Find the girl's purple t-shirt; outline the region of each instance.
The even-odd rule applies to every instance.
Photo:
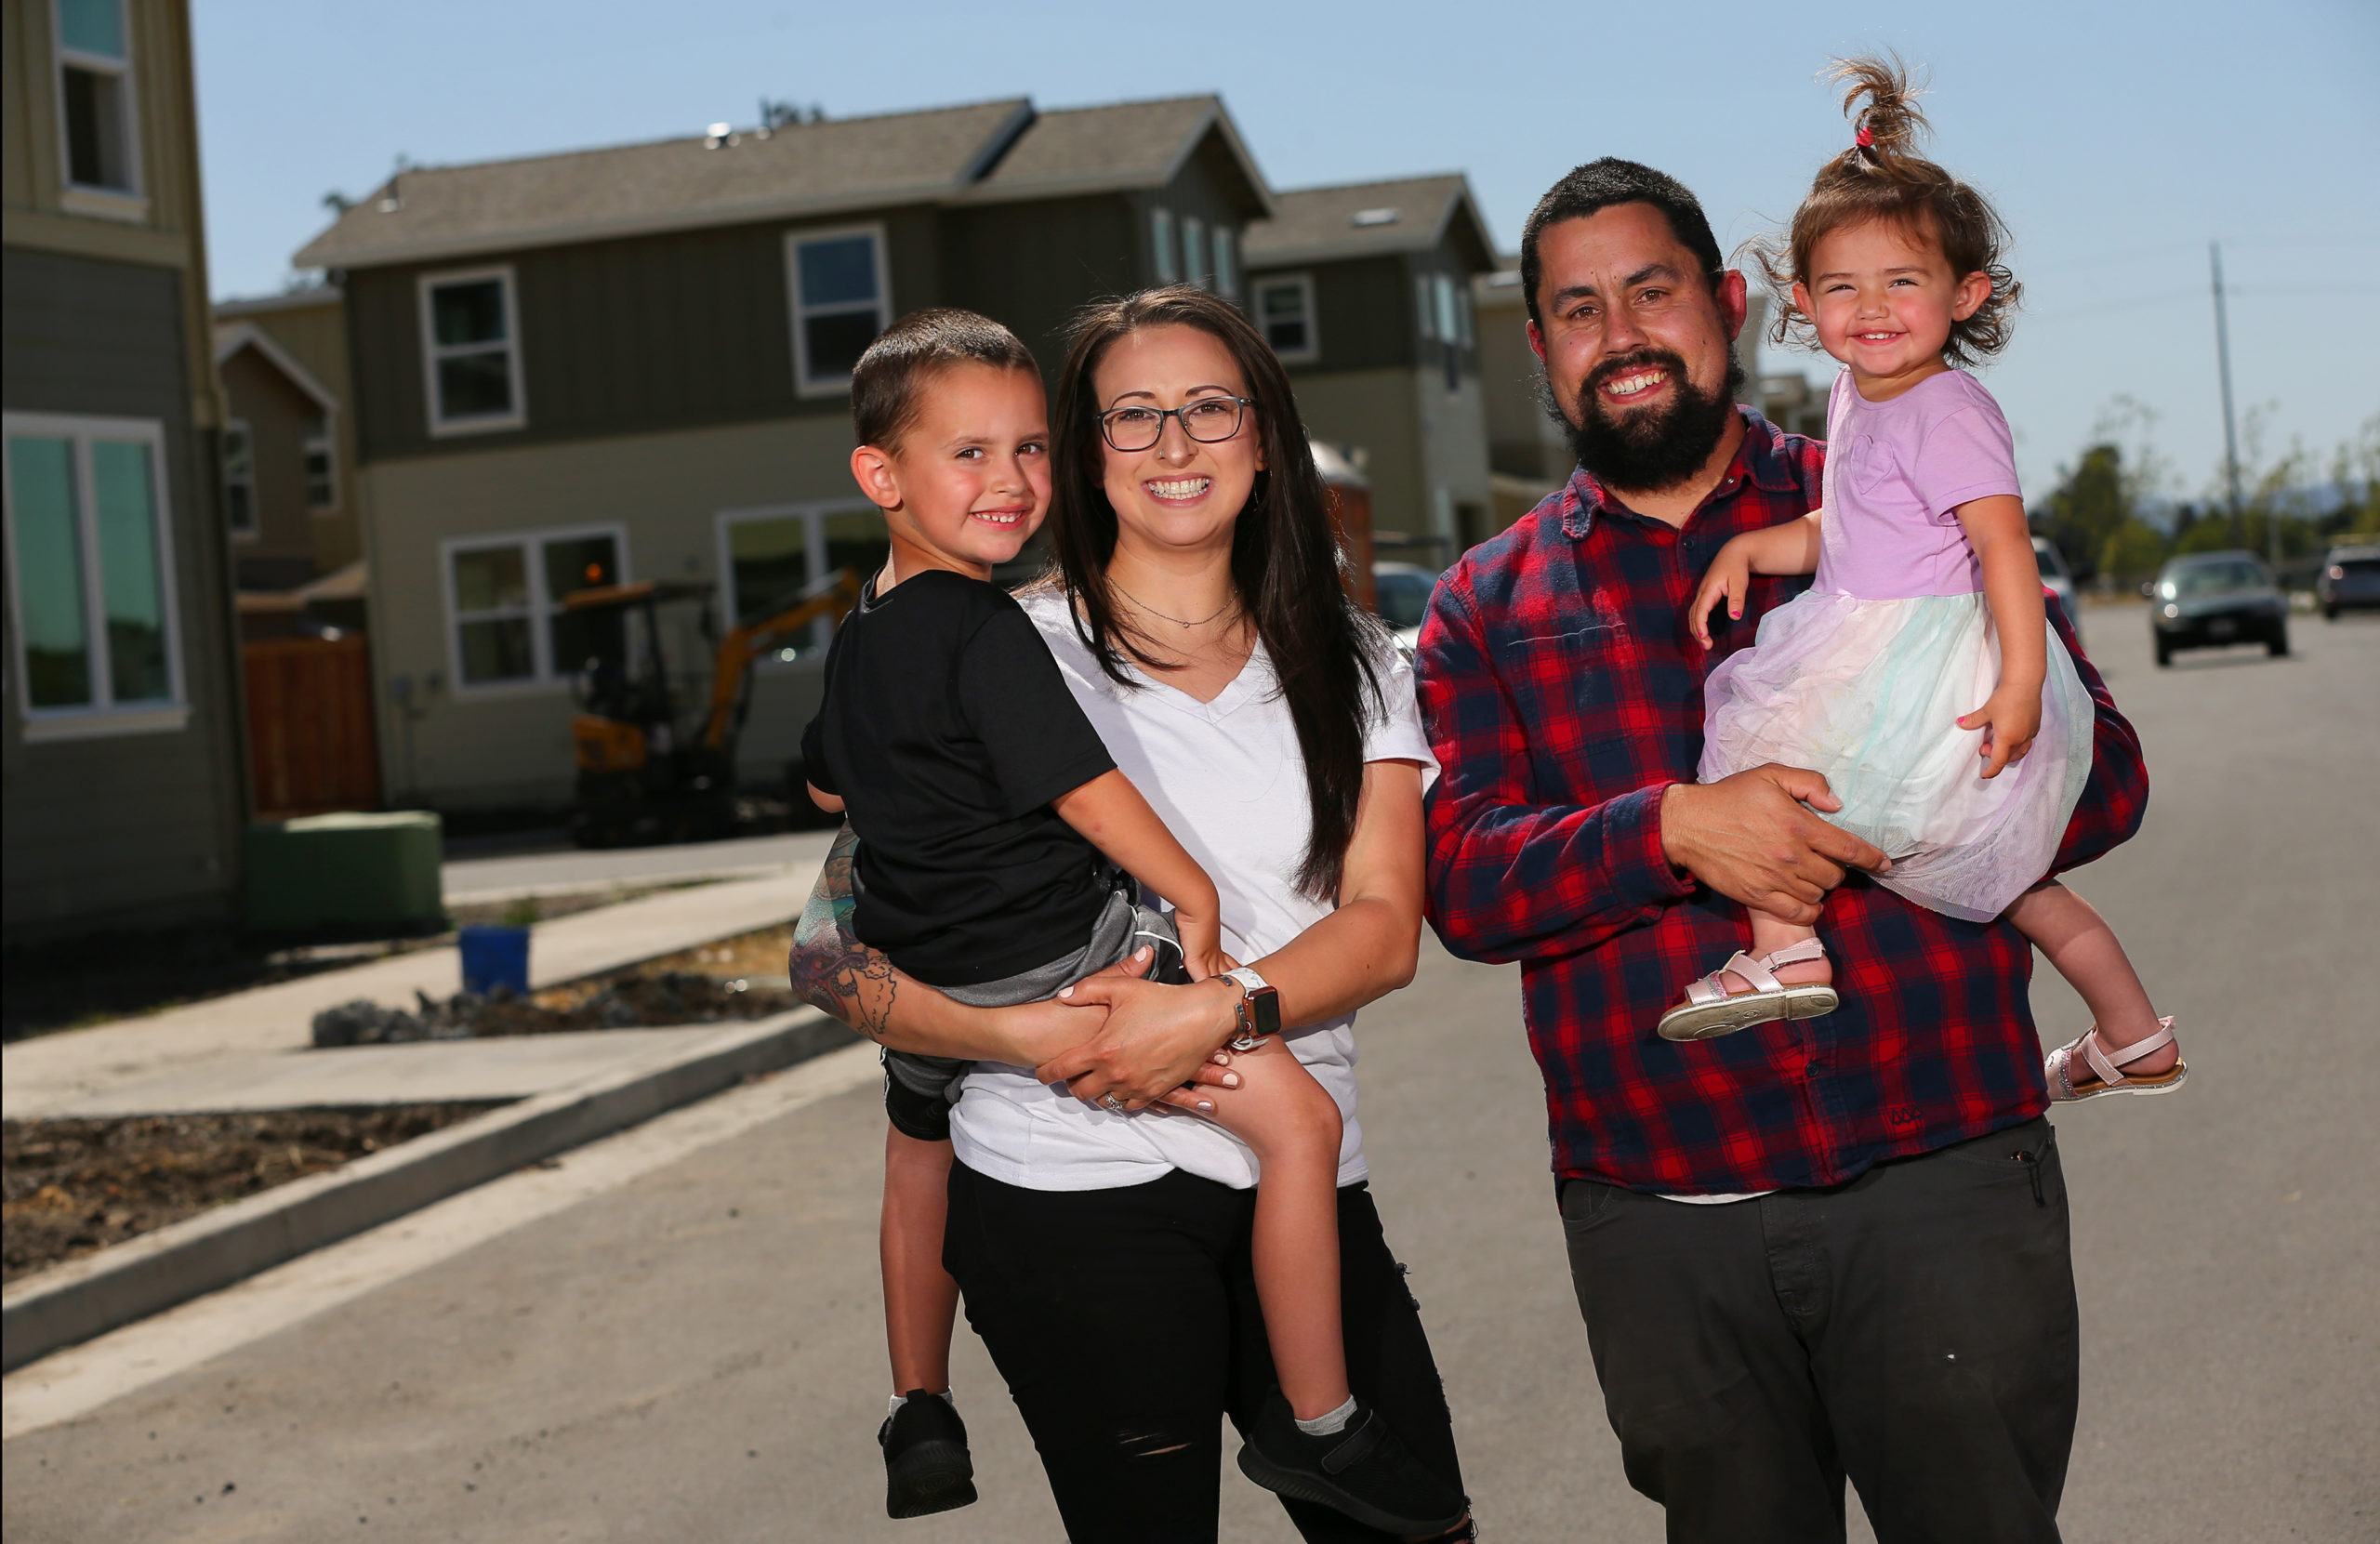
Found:
[[[1994,495],[2020,495],[2009,426],[1989,391],[1964,371],[1945,370],[1885,402],[1869,402],[1860,396],[1847,368],[1838,375],[1830,401],[1825,529],[1816,587],[1870,600],[1977,593],[1983,588],[1980,568],[1953,511],[1963,503]]]

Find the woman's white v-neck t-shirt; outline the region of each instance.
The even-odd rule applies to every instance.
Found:
[[[1286,945],[1334,908],[1299,892],[1293,879],[1312,829],[1309,797],[1296,730],[1261,643],[1239,676],[1208,704],[1134,670],[1130,688],[1106,678],[1076,631],[1066,600],[1054,588],[1038,588],[1017,597],[1051,648],[1066,685],[1120,768],[1218,887],[1223,949],[1236,958],[1252,962]],[[1248,1146],[1218,1126],[1187,1113],[1115,1115],[1038,1083],[1029,1069],[980,1061],[965,1083],[950,1121],[956,1156],[969,1168],[1002,1182],[1042,1191],[1105,1190],[1151,1181],[1176,1168],[1240,1190],[1255,1185],[1259,1165]],[[1288,1033],[1288,1047],[1336,1102],[1343,1123],[1338,1183],[1347,1185],[1368,1177],[1356,1112],[1354,1013]],[[1384,644],[1376,665],[1385,712],[1366,729],[1365,759],[1420,762],[1426,783],[1437,773],[1419,714],[1410,663]]]

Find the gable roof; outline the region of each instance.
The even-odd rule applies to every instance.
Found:
[[[1495,250],[1463,174],[1458,172],[1415,178],[1330,186],[1276,192],[1275,218],[1248,226],[1241,242],[1244,262],[1250,270],[1429,250],[1448,242],[1473,249],[1469,255],[1481,272],[1495,267]]]
[[[1112,190],[1160,188],[1168,184],[1212,136],[1239,174],[1246,201],[1263,214],[1273,212],[1273,195],[1218,97],[1204,95],[1053,111],[1040,113],[966,198],[972,202],[1051,197]]]
[[[1161,186],[1212,136],[1237,161],[1255,208],[1269,208],[1267,190],[1217,97],[1206,96],[1039,112],[1023,97],[953,108],[814,122],[527,158],[402,171],[296,253],[296,266],[339,269],[441,259],[654,232],[830,215],[896,205],[999,202]]]
[[[241,322],[229,325],[216,326],[214,357],[218,369],[244,349],[251,349],[327,414],[337,414],[340,404],[337,398],[326,389],[269,335],[252,323]]]

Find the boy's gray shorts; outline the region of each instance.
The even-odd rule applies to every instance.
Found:
[[[949,997],[974,1007],[1005,1007],[1048,999],[1063,988],[1118,962],[1142,946],[1155,944],[1157,955],[1145,978],[1169,981],[1186,980],[1178,933],[1168,915],[1138,903],[1129,882],[1113,891],[1093,926],[1091,939],[1081,949],[1025,972],[985,983],[936,988]],[[905,1135],[929,1142],[949,1140],[949,1111],[973,1062],[886,1049],[880,1054],[886,1075],[885,1100],[888,1117]]]

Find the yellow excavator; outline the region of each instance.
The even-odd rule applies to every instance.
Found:
[[[564,611],[614,620],[592,628],[596,648],[575,680],[578,712],[572,722],[576,765],[574,839],[584,847],[711,839],[733,836],[739,821],[734,752],[750,704],[752,667],[823,618],[840,623],[860,598],[859,577],[847,568],[829,574],[718,638],[708,607],[714,587],[688,581],[642,581],[582,589],[565,598]],[[703,603],[702,635],[716,639],[707,710],[691,733],[681,733],[659,625],[659,608],[681,600]]]

